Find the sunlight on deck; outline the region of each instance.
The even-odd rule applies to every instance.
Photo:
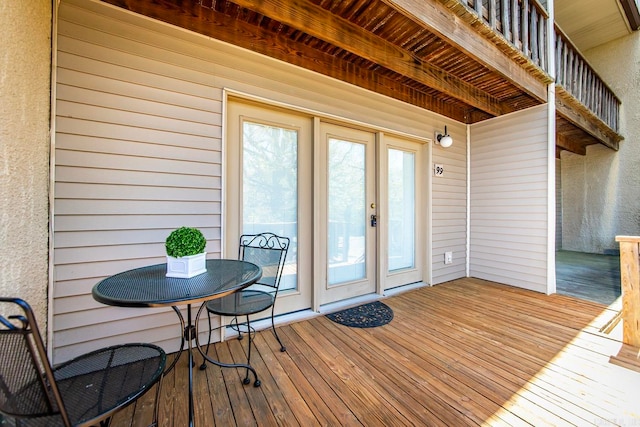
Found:
[[[514,424],[514,414],[525,415],[523,422],[536,424],[537,419],[542,425],[555,416],[558,424],[581,425],[585,423],[599,425],[640,426],[640,406],[639,402],[640,382],[640,373],[615,364],[615,357],[623,350],[622,337],[622,324],[619,312],[621,305],[620,297],[591,322],[550,361],[504,404],[502,408],[486,421],[484,425]],[[611,339],[596,341],[592,339],[594,333]],[[634,349],[636,362],[640,363],[640,349]],[[541,415],[541,406],[548,413]],[[549,402],[558,402],[550,406]],[[604,333],[605,328],[610,332]],[[588,378],[584,373],[589,372]]]

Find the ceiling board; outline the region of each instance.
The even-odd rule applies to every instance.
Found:
[[[580,51],[584,52],[589,49],[629,34],[630,30],[622,8],[617,0],[555,0],[554,5],[555,21],[568,36]]]

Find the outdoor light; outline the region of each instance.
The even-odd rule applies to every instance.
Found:
[[[436,131],[435,136],[436,140],[435,142],[440,145],[444,148],[448,148],[452,145],[453,141],[452,137],[447,133],[447,128],[445,125],[444,130],[444,134],[441,133]]]

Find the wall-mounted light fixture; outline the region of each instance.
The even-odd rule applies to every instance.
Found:
[[[441,147],[446,148],[451,146],[453,142],[453,140],[451,136],[447,133],[447,128],[445,125],[444,130],[444,134],[441,133],[437,131],[435,133],[435,143],[440,145]]]

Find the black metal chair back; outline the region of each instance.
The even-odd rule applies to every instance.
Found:
[[[100,349],[73,359],[55,368],[51,366],[32,310],[28,303],[18,298],[0,298],[0,391],[0,424],[10,420],[17,425],[64,426],[82,426],[95,424],[108,425],[112,414],[135,400],[143,394],[161,378],[166,362],[166,354],[159,347],[149,344],[125,344]]]
[[[261,267],[263,271],[262,278],[252,287],[260,287],[264,290],[269,287],[271,292],[277,294],[280,284],[290,243],[290,239],[286,237],[282,237],[275,234],[267,232],[258,234],[245,234],[240,237],[239,244],[239,259],[253,263]]]
[[[14,306],[10,311],[14,314],[6,316],[0,311],[0,361],[0,412],[6,415],[17,418],[29,418],[52,417],[52,421],[58,416],[66,426],[71,425],[68,415],[64,406],[48,360],[43,342],[36,325],[35,318],[31,309],[27,303],[19,299],[0,298],[4,306],[10,304]]]

